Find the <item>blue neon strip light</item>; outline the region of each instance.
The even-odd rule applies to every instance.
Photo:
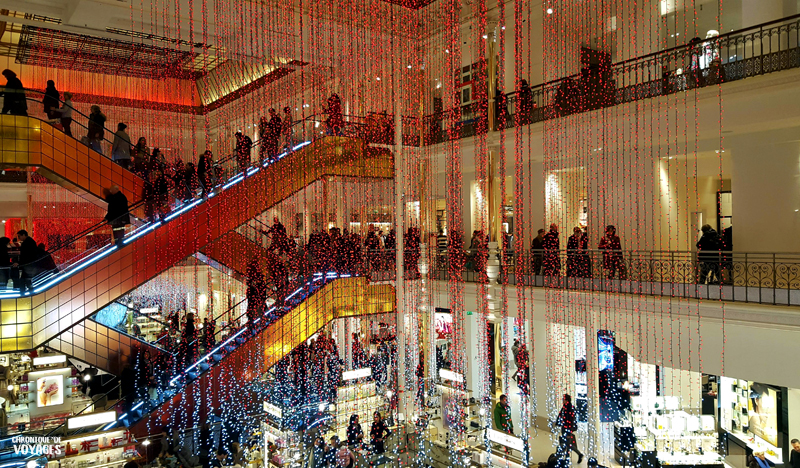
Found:
[[[202,198],[197,200],[183,207],[179,210],[169,215],[165,218],[165,221],[168,221],[178,216],[183,213],[202,202]]]
[[[91,258],[83,264],[78,267],[67,272],[63,275],[56,277],[49,282],[42,286],[35,289],[33,293],[40,293],[54,284],[64,279],[69,277],[91,265],[95,263],[99,260],[107,256],[118,248],[117,246],[112,246],[110,249],[106,250],[101,254]]]
[[[132,411],[134,411],[136,410],[144,404],[144,402],[140,402],[132,408]]]
[[[225,190],[231,186],[243,180],[245,175],[241,174],[240,175],[236,177],[232,180],[230,181],[222,187],[222,190]]]
[[[212,351],[196,362],[191,366],[186,369],[181,375],[177,376],[170,381],[170,385],[172,385],[181,377],[207,359],[236,338],[249,328],[245,327]]]
[[[257,172],[262,168],[258,167],[253,167],[255,168],[248,169],[247,174],[249,176]]]
[[[146,233],[153,230],[157,227],[161,225],[162,223],[161,221],[157,221],[146,228],[141,230],[132,236],[131,236],[124,240],[124,243],[127,244],[140,237]]]
[[[311,141],[306,141],[294,146],[293,150],[295,150],[296,151],[298,149],[308,145],[311,144]]]

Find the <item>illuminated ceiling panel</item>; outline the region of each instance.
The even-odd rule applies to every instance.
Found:
[[[196,79],[204,75],[206,70],[196,68],[199,54],[191,52],[114,40],[30,26],[23,26],[16,58],[17,63],[90,72],[157,79],[169,78]],[[202,57],[203,62],[207,61],[208,57]]]
[[[388,3],[399,5],[411,9],[419,9],[424,7],[434,2],[436,0],[382,0]]]

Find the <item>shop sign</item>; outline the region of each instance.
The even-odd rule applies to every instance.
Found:
[[[357,369],[351,371],[347,371],[342,373],[342,380],[350,380],[367,377],[371,376],[372,374],[371,368],[363,368]]]
[[[524,443],[522,439],[518,438],[506,433],[492,429],[487,429],[488,433],[487,434],[489,440],[491,441],[522,452],[524,452]]]
[[[61,443],[61,437],[37,436],[14,436],[11,441],[16,455],[55,456],[60,456],[64,452]]]
[[[282,409],[279,407],[275,405],[271,404],[267,402],[263,402],[263,408],[265,412],[273,415],[279,418],[282,418]]]
[[[440,369],[439,374],[442,379],[448,380],[456,382],[463,382],[464,380],[463,375],[452,371],[447,369]]]

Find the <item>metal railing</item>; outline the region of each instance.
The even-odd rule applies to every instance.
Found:
[[[447,250],[437,250],[430,256],[431,279],[446,280],[459,269],[462,280],[469,282],[488,282],[487,268],[491,259],[497,267],[497,282],[503,284],[650,295],[751,302],[787,305],[800,305],[800,254],[775,253],[663,251],[556,250],[526,251],[519,256],[512,252],[466,250],[455,258]]]
[[[800,43],[798,37],[800,26],[800,14],[735,31],[692,44],[679,46],[623,61],[612,65],[531,87],[530,95],[524,102],[520,101],[517,91],[506,94],[506,112],[496,107],[494,128],[511,128],[621,104],[744,79],[783,70],[800,67]],[[488,131],[487,119],[489,106],[496,106],[495,101],[482,100],[461,107],[426,116],[421,121],[423,138],[409,134],[413,146],[442,143],[453,138],[467,138]]]

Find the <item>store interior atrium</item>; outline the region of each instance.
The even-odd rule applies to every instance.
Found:
[[[800,346],[800,0],[0,0],[0,468],[480,468],[800,468],[800,371],[792,363]]]

